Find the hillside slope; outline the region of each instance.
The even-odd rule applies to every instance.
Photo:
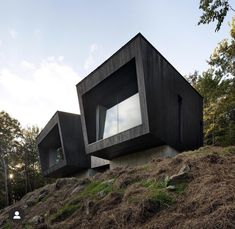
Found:
[[[97,175],[91,179],[84,179],[70,178],[58,179],[54,184],[48,185],[33,192],[29,193],[14,205],[0,211],[0,228],[87,228],[152,228],[208,228],[235,228],[235,147],[219,148],[221,147],[203,147],[196,151],[182,153],[173,158],[155,159],[150,163],[144,166],[135,168],[120,168]],[[25,218],[22,224],[16,224],[8,219],[8,212],[15,207],[21,207],[25,212]]]

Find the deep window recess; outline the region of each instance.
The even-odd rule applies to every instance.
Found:
[[[64,160],[64,156],[63,152],[60,138],[58,125],[56,124],[48,134],[46,138],[39,144],[39,149],[42,154],[42,161],[43,165],[42,165],[44,169],[47,169],[57,164],[61,161]]]
[[[178,132],[179,142],[182,142],[182,98],[179,94],[178,96]]]
[[[136,70],[136,65],[134,57],[133,59],[102,81],[96,86],[86,93],[83,97],[83,101],[84,113],[88,138],[88,142],[92,143],[112,136],[142,124],[141,112],[137,79]]]

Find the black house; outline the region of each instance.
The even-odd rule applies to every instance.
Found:
[[[134,152],[157,146],[168,145],[179,151],[195,149],[203,145],[203,129],[202,120],[203,98],[167,60],[140,34],[137,35],[79,83],[77,85],[77,90],[81,113],[81,120],[86,152],[88,155],[92,155],[107,159],[111,159]]]
[[[91,166],[91,160],[90,156],[86,155],[82,133],[80,115],[79,115],[58,111],[50,120],[45,127],[37,137],[37,143],[39,152],[41,167],[42,172],[44,176],[53,177],[60,177],[68,175],[80,171],[88,170]]]

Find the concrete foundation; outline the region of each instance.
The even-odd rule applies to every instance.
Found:
[[[109,169],[113,169],[119,167],[132,167],[144,165],[148,163],[152,160],[156,158],[172,157],[180,153],[173,148],[167,145],[163,145],[163,146],[156,147],[134,153],[116,158],[110,161],[93,156],[91,156],[91,168],[80,171],[72,175],[79,178],[90,177],[94,176],[97,172],[103,172]]]
[[[90,169],[86,169],[78,172],[74,174],[71,175],[74,176],[78,178],[92,177],[93,176],[99,172],[103,172],[109,169],[110,161],[108,160],[103,159],[93,156],[91,156],[91,167]]]
[[[155,147],[147,150],[141,151],[127,155],[116,158],[110,161],[110,169],[113,169],[117,167],[129,167],[140,166],[145,164],[149,162],[153,159],[155,158],[168,157],[172,157],[179,153],[178,151],[167,145],[163,145],[165,146]]]
[[[71,174],[72,177],[83,178],[94,176],[96,174],[95,170],[91,169],[87,169],[80,171],[74,174]]]
[[[108,165],[110,164],[110,161],[105,159],[100,158],[93,156],[91,156],[91,168],[96,168]]]

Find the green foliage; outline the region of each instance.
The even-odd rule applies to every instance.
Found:
[[[235,17],[234,17],[230,26],[230,33],[231,39],[225,39],[220,42],[214,50],[211,56],[210,55],[210,60],[208,61],[209,65],[213,67],[216,71],[224,76],[228,76],[230,75],[235,76],[235,28]]]
[[[204,112],[203,116],[204,122],[204,144],[213,145],[225,146],[235,144],[235,60],[235,18],[233,18],[230,28],[231,39],[226,39],[220,42],[213,52],[208,63],[211,67],[200,75],[196,72],[189,77],[190,82],[199,92],[204,98]]]
[[[0,114],[0,209],[7,205],[22,198],[26,193],[42,186],[46,183],[42,176],[40,172],[39,165],[39,156],[37,147],[36,142],[36,137],[39,133],[39,128],[34,126],[26,129],[21,128],[20,123],[15,119],[5,112],[3,110]],[[11,174],[11,178],[9,178],[9,174]]]
[[[12,199],[11,190],[9,186],[8,171],[9,173],[9,165],[11,162],[14,155],[15,157],[18,153],[18,149],[20,146],[20,140],[22,136],[21,130],[19,122],[15,119],[11,118],[7,112],[1,111],[0,114],[0,170],[1,174],[0,175],[2,178],[0,181],[0,186],[3,186],[2,190],[4,190],[4,192],[0,198],[1,199],[5,199],[5,205],[9,205]]]
[[[81,207],[80,206],[79,204],[67,204],[64,206],[58,211],[50,217],[51,223],[63,221],[69,217],[77,210]]]
[[[162,190],[157,189],[153,190],[155,189],[151,190],[151,195],[150,199],[156,202],[159,202],[162,207],[171,205],[175,203],[175,201],[174,197],[165,190],[162,189]]]
[[[19,140],[22,136],[20,125],[20,124],[17,120],[10,117],[9,114],[3,111],[1,111],[0,114],[0,156],[3,157],[4,155],[8,155],[15,152],[20,143]]]
[[[33,224],[32,226],[32,223],[31,223],[27,222],[29,223],[24,223],[23,226],[24,229],[34,229],[35,228]]]
[[[103,197],[110,193],[110,192],[114,191],[114,189],[112,182],[106,182],[96,181],[92,181],[92,182],[88,184],[82,192],[77,196],[71,200],[69,204],[74,205],[80,204],[81,200],[86,199],[98,199],[99,197],[98,193],[103,193],[99,196]],[[115,191],[119,192],[123,192],[123,190],[115,190]]]
[[[87,185],[87,186],[84,190],[80,195],[81,196],[89,198],[96,198],[98,193],[102,192],[104,194],[102,195],[107,195],[109,193],[113,191],[113,186],[111,182],[106,182],[94,181]]]
[[[142,180],[141,185],[147,188],[151,188],[153,187],[155,189],[162,189],[167,187],[167,181],[165,180],[156,182],[156,181],[152,179],[148,179],[143,181]]]
[[[9,220],[3,225],[2,229],[12,229],[13,228],[11,222]]]
[[[209,145],[220,145],[225,146],[234,144],[235,140],[235,78],[223,78],[223,75],[219,73],[212,69],[210,69],[198,77],[197,81],[194,86],[204,98],[204,135],[205,143]]]
[[[216,21],[217,23],[215,31],[219,31],[222,24],[229,10],[235,11],[234,10],[229,2],[229,0],[200,0],[199,10],[200,8],[203,12],[202,16],[201,16],[199,21],[198,24],[208,24],[212,22]]]
[[[174,203],[175,201],[175,200],[172,194],[171,194],[166,190],[167,184],[166,180],[157,182],[154,180],[149,180],[151,179],[144,181],[143,180],[140,184],[144,187],[148,189],[150,195],[150,199],[154,201],[159,202],[161,206],[168,206]]]

